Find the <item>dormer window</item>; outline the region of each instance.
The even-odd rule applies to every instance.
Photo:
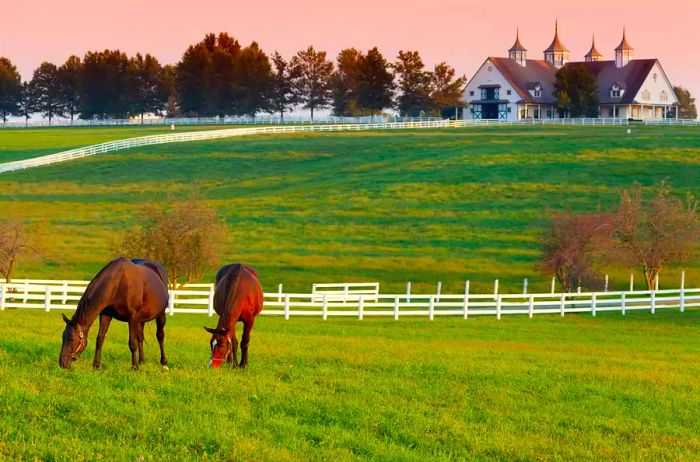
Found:
[[[533,97],[538,98],[542,96],[542,89],[541,84],[537,83],[533,85],[531,85],[529,91],[530,93]]]
[[[611,88],[610,93],[611,98],[621,98],[624,92],[619,84],[615,83],[616,84],[613,84]]]

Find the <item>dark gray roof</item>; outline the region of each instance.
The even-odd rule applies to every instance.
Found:
[[[577,62],[567,63],[566,66],[582,65],[596,77],[599,89],[599,99],[602,104],[628,104],[633,103],[635,97],[657,61],[656,59],[644,59],[642,60],[632,60],[625,66],[621,68],[616,67],[615,61]],[[518,93],[524,102],[532,103],[551,104],[556,101],[553,95],[557,69],[546,61],[540,60],[526,60],[526,66],[521,66],[512,59],[493,57],[489,58]],[[615,82],[626,90],[621,98],[610,98],[610,89]],[[533,88],[537,82],[542,86],[541,98],[534,98],[528,90]]]

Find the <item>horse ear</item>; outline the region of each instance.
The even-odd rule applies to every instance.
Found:
[[[70,323],[70,321],[63,312],[62,314],[62,317],[65,323],[68,324]]]
[[[216,329],[205,327],[204,326],[204,330],[211,334],[215,334],[218,333]]]

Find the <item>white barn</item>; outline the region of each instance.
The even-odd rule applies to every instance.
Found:
[[[596,47],[594,38],[592,48],[585,56],[585,61],[569,62],[569,51],[560,41],[557,25],[552,43],[545,51],[543,60],[527,60],[527,51],[521,42],[518,33],[514,44],[509,51],[509,57],[488,57],[466,86],[464,100],[470,106],[464,112],[465,119],[489,119],[513,121],[529,119],[559,118],[555,105],[556,101],[553,95],[557,71],[564,66],[583,65],[597,80],[599,92],[599,117],[608,117],[642,119],[676,118],[678,101],[672,86],[658,59],[633,59],[633,49],[629,44],[623,31],[622,41],[615,51],[615,60],[606,61]]]

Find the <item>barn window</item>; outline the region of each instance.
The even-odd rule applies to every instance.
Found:
[[[642,94],[642,98],[644,101],[648,101],[651,99],[651,95],[649,91],[650,90],[644,90],[644,91]]]
[[[620,86],[616,83],[612,85],[610,93],[612,98],[620,98],[622,94],[622,91]]]

